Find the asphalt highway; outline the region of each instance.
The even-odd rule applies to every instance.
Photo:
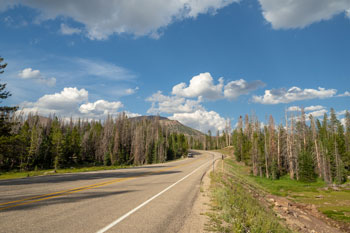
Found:
[[[188,217],[199,192],[200,182],[203,175],[208,169],[212,169],[213,160],[221,157],[211,152],[197,152],[194,157],[167,163],[124,169],[105,171],[67,174],[0,181],[0,232],[36,232],[119,232],[178,232]]]

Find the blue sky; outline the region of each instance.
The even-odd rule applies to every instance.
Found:
[[[8,64],[6,71],[1,77],[1,81],[8,83],[8,89],[14,95],[3,104],[19,105],[23,112],[37,112],[44,115],[54,113],[62,117],[103,118],[107,115],[124,111],[131,116],[157,114],[174,119],[205,132],[209,129],[213,131],[225,129],[225,119],[230,118],[233,126],[240,115],[255,113],[263,121],[271,113],[279,123],[283,119],[285,109],[296,110],[303,106],[307,113],[320,117],[332,107],[339,113],[340,120],[344,110],[349,109],[350,73],[350,0],[207,0],[203,1],[185,0],[141,0],[135,1],[121,0],[99,1],[88,0],[62,1],[17,0],[13,1],[2,0],[0,8],[0,54]]]

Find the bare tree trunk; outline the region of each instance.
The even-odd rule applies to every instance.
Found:
[[[322,144],[320,144],[320,154],[323,173],[323,178],[327,183],[331,183],[331,180],[329,166],[328,167],[329,162],[328,158],[325,155],[327,154],[327,150],[324,148]]]
[[[268,129],[269,133],[269,156],[272,161],[273,166],[271,170],[272,178],[275,179],[277,178],[276,169],[276,167],[275,166],[277,158],[276,160],[277,155],[276,150],[275,133],[275,129],[274,120],[272,116],[273,115],[270,115],[269,120],[269,125]]]
[[[298,157],[296,153],[297,152],[299,152],[296,150],[296,146],[300,146],[300,143],[297,144],[299,145],[295,145],[294,130],[294,118],[292,114],[291,121],[291,140],[292,140],[291,144],[291,148],[293,164],[293,172],[295,175],[297,180],[299,180],[299,170],[298,161]],[[300,151],[300,148],[299,149]]]
[[[258,141],[256,137],[255,138],[257,131],[258,133],[259,128],[256,127],[258,127],[258,123],[256,121],[254,131],[251,135],[252,147],[252,155],[253,171],[253,175],[256,176],[258,175],[258,157]]]
[[[293,124],[291,127],[291,135],[289,135],[289,130],[288,119],[287,112],[285,112],[286,129],[287,133],[287,152],[288,156],[289,168],[290,178],[293,179],[294,179],[294,167],[293,160],[292,143],[291,141],[293,136],[292,130],[293,132]]]
[[[269,167],[268,160],[269,158],[267,150],[267,133],[265,129],[265,132],[264,148],[265,156],[265,163],[266,173],[266,177],[269,178]]]
[[[217,150],[219,147],[219,136],[220,134],[218,130],[217,129],[216,138],[216,146]]]
[[[317,140],[315,137],[314,141],[316,153],[317,163],[319,173],[319,177],[324,177],[324,173],[322,165],[322,163],[319,150]]]
[[[317,139],[317,134],[314,119],[312,115],[310,117],[312,132],[313,138],[315,149],[316,157],[317,161],[318,173],[319,177],[323,177],[324,179],[324,173],[322,165],[322,163],[318,146]]]
[[[255,143],[254,149],[253,166],[253,172],[254,176],[257,176],[258,174],[258,161],[257,156],[258,158],[257,151],[257,142],[255,139],[254,145]]]
[[[231,124],[230,119],[228,119],[228,123],[229,127],[228,126],[229,132],[228,131],[229,137],[229,146],[231,146],[231,133],[232,129],[231,128]]]
[[[305,113],[304,108],[301,108],[301,121],[302,125],[303,141],[304,145],[303,146],[304,152],[306,149],[306,124]]]
[[[229,131],[228,133],[229,129],[228,122],[229,121],[225,120],[225,136],[226,148],[229,144]]]
[[[278,170],[281,175],[281,147],[280,149],[281,145],[280,139],[281,135],[280,129],[278,129],[278,137],[277,154]]]
[[[335,152],[336,168],[336,179],[339,184],[341,181],[341,174],[340,159],[337,143],[335,136],[334,138],[335,138],[334,142],[335,146]]]

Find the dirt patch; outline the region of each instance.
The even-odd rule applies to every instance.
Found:
[[[297,203],[284,197],[277,196],[270,194],[263,192],[265,191],[259,190],[259,191],[254,187],[250,185],[243,182],[239,183],[264,206],[267,208],[272,208],[276,215],[276,216],[280,218],[283,224],[287,226],[290,229],[294,231],[306,233],[331,233],[350,232],[350,229],[348,225],[337,222],[327,217],[317,210],[316,206],[308,204]]]
[[[310,205],[295,203],[291,201],[286,198],[272,195],[267,195],[261,199],[259,196],[259,200],[272,207],[277,216],[283,221],[285,221],[286,225],[291,229],[300,232],[336,233],[341,232],[348,232],[349,229],[345,229],[338,223],[328,218],[318,211],[315,205]]]

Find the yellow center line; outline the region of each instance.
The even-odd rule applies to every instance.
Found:
[[[144,174],[128,177],[115,179],[110,181],[107,181],[90,185],[80,187],[72,189],[40,195],[27,198],[19,200],[12,201],[4,203],[0,203],[0,205],[5,207],[0,207],[0,211],[1,210],[12,208],[18,206],[30,204],[49,199],[66,195],[83,191],[116,183],[141,177],[174,169],[180,167],[188,165],[200,160],[204,159],[203,158],[199,158],[188,163],[182,164],[172,167],[170,167],[163,169],[151,172],[148,172]],[[13,204],[15,203],[18,203],[20,204],[10,205],[8,204]],[[3,206],[7,204],[9,206]]]

